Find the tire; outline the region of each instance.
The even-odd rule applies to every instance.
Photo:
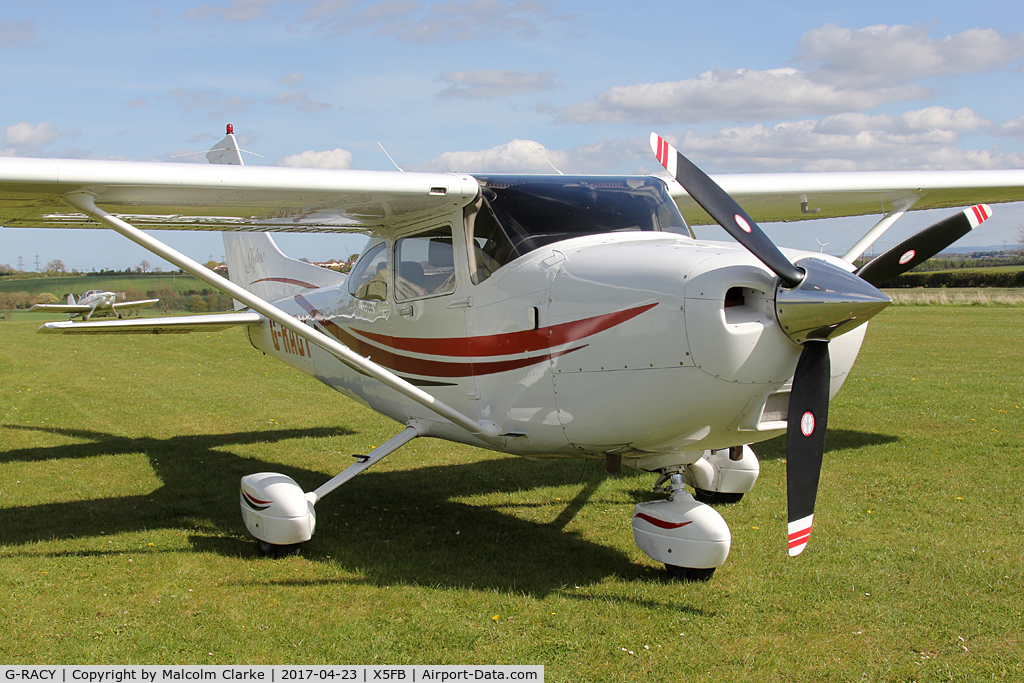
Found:
[[[261,556],[277,559],[287,557],[299,556],[303,543],[284,545],[272,544],[262,540],[257,539],[259,552]]]
[[[695,488],[694,498],[699,502],[710,505],[729,504],[733,504],[739,502],[743,497],[744,493],[732,493],[708,491]]]
[[[672,577],[684,582],[705,582],[711,579],[715,571],[716,567],[708,568],[688,568],[665,564],[666,568]]]

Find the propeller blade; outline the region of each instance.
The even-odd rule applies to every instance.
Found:
[[[659,162],[671,173],[693,199],[719,224],[735,239],[777,275],[786,287],[792,288],[803,280],[804,272],[787,259],[742,207],[708,176],[685,157],[672,145],[652,131],[650,142]]]
[[[888,250],[857,270],[856,274],[871,284],[876,286],[907,271],[935,255],[991,217],[992,211],[988,205],[978,204],[928,227]]]
[[[810,537],[815,503],[823,457],[828,415],[830,384],[830,363],[828,343],[824,341],[808,341],[804,345],[795,373],[790,398],[786,441],[787,453],[788,532],[789,556],[796,556],[804,550]]]

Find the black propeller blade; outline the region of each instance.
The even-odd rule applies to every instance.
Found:
[[[876,286],[907,271],[938,253],[975,228],[992,215],[991,208],[984,204],[978,204],[926,228],[888,250],[857,270],[856,274],[868,282]]]
[[[827,341],[808,341],[804,345],[795,373],[790,398],[786,442],[787,452],[788,536],[790,557],[800,554],[806,546],[810,536],[814,509],[824,450],[828,414],[830,383],[830,360]]]
[[[742,207],[709,177],[660,136],[652,132],[651,145],[658,159],[700,206],[735,239],[777,275],[787,287],[794,287],[802,281],[804,273],[785,257]]]
[[[806,259],[803,269],[790,262],[748,215],[728,194],[661,137],[652,132],[651,145],[658,159],[699,205],[742,245],[779,277],[782,286],[776,290],[776,315],[783,330],[793,341],[803,345],[791,390],[787,434],[787,478],[789,514],[789,555],[801,553],[809,539],[824,449],[831,382],[828,340],[862,324],[891,301],[866,281],[820,259]]]

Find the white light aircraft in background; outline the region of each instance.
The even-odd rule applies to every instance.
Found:
[[[682,579],[707,579],[728,555],[732,536],[720,513],[702,501],[735,500],[752,489],[760,469],[750,445],[787,433],[788,554],[800,554],[810,538],[830,401],[852,369],[870,318],[890,302],[876,286],[938,252],[990,216],[987,205],[975,205],[929,227],[857,269],[853,264],[905,210],[1024,200],[1024,170],[768,174],[705,176],[663,139],[652,134],[652,149],[672,177],[420,173],[245,167],[231,129],[207,156],[214,165],[0,158],[0,221],[11,227],[109,227],[236,299],[235,313],[139,320],[47,323],[40,332],[63,334],[181,332],[242,326],[256,347],[402,424],[401,432],[310,493],[282,474],[254,473],[241,481],[240,506],[247,527],[265,554],[289,554],[313,536],[318,500],[416,437],[436,437],[530,458],[600,458],[613,473],[623,465],[656,474],[667,499],[637,504],[631,521],[641,550]],[[842,257],[775,247],[755,222],[871,214],[883,207],[884,216]],[[362,232],[371,238],[348,277],[292,259],[277,249],[268,232]],[[217,230],[224,234],[230,282],[139,229]],[[737,242],[696,240],[686,223],[719,223]]]
[[[77,316],[82,315],[84,320],[88,320],[95,313],[109,313],[116,315],[119,319],[123,318],[123,311],[148,307],[158,302],[160,299],[150,299],[120,302],[116,302],[117,296],[116,292],[97,290],[88,290],[76,302],[73,294],[68,294],[67,304],[35,304],[28,311],[33,312],[52,312],[67,313],[70,321]]]

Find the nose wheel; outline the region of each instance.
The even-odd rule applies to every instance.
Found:
[[[669,573],[672,577],[683,582],[705,582],[711,579],[715,571],[716,567],[706,568],[689,568],[666,564],[665,566]]]
[[[284,544],[273,544],[263,540],[257,539],[259,552],[261,556],[275,559],[298,556],[304,543]]]

